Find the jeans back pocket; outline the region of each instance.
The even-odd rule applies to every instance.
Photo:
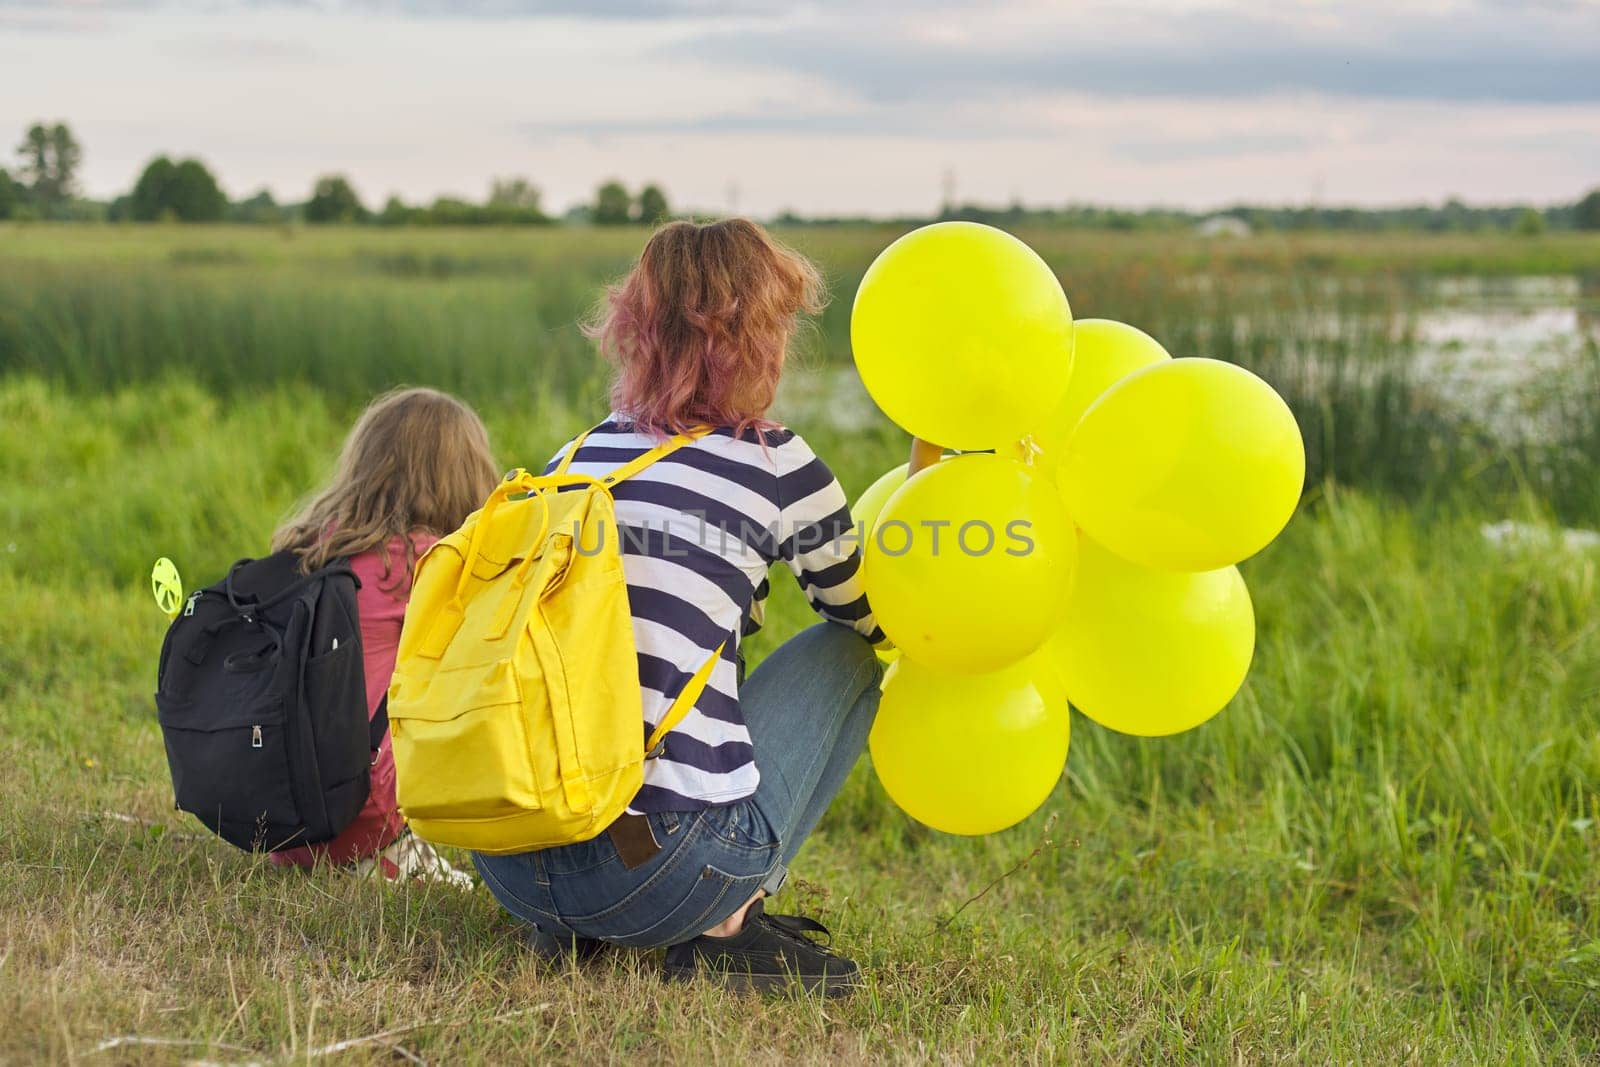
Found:
[[[781,844],[776,832],[751,798],[729,805],[707,809],[704,816],[712,833],[723,843],[757,854],[776,854]]]

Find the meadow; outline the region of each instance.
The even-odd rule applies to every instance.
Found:
[[[647,956],[620,954],[574,969],[535,961],[486,893],[276,871],[215,841],[174,811],[150,695],[164,622],[146,589],[150,562],[168,554],[193,583],[262,548],[276,520],[326,473],[348,420],[374,391],[403,381],[445,386],[480,406],[504,465],[535,463],[602,410],[604,374],[575,323],[644,240],[639,230],[441,231],[37,227],[0,229],[0,743],[9,772],[0,782],[0,1062],[716,1061],[1587,1063],[1600,1054],[1600,552],[1562,544],[1556,527],[1600,523],[1600,354],[1594,341],[1600,238],[1577,236],[1270,236],[1218,243],[1164,234],[1023,233],[1058,271],[1079,315],[1121,318],[1146,328],[1178,355],[1216,355],[1257,369],[1288,397],[1306,436],[1312,474],[1301,510],[1279,542],[1245,565],[1261,630],[1251,679],[1227,711],[1195,732],[1159,741],[1124,738],[1076,717],[1067,774],[1040,812],[1013,830],[976,840],[933,833],[893,808],[864,760],[798,862],[790,909],[819,915],[870,975],[866,990],[845,1003],[731,998],[709,987],[663,985]],[[857,279],[894,230],[861,228],[787,233],[826,267],[835,300],[804,337],[779,413],[809,437],[853,493],[904,456],[905,436],[876,414],[849,370],[848,309]],[[1579,332],[1560,368],[1462,400],[1419,322],[1447,282],[1493,287],[1527,275],[1573,279]],[[777,582],[754,658],[808,621],[792,583]],[[1553,533],[1496,546],[1480,527],[1507,517]]]

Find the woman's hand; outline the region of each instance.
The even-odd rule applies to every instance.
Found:
[[[918,438],[913,438],[907,474],[908,478],[924,468],[932,466],[943,457],[944,447]]]

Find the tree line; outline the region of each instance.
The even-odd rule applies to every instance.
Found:
[[[265,189],[239,201],[229,200],[210,168],[198,158],[174,159],[162,154],[148,162],[129,192],[104,203],[80,196],[77,181],[84,152],[67,124],[59,123],[30,126],[16,150],[19,160],[15,176],[0,166],[0,219],[89,220],[192,223],[223,222],[266,224],[294,222],[393,225],[541,225],[558,221],[544,211],[541,190],[523,177],[495,179],[482,203],[444,195],[427,204],[409,204],[392,194],[378,211],[369,209],[346,176],[333,174],[318,178],[304,202],[280,203]],[[564,219],[605,225],[654,224],[672,216],[669,201],[659,184],[647,184],[635,194],[613,179],[598,187],[592,202],[567,212]]]
[[[1472,206],[1452,197],[1440,205],[1358,208],[1343,206],[1266,206],[1239,204],[1204,212],[1165,208],[1137,211],[1082,205],[1053,208],[997,207],[969,204],[945,207],[938,218],[983,222],[1004,227],[1023,224],[1120,230],[1150,230],[1191,228],[1213,218],[1235,219],[1253,231],[1346,231],[1369,232],[1400,231],[1449,232],[1502,231],[1532,236],[1550,230],[1600,230],[1600,187],[1574,203],[1539,207],[1527,204]]]
[[[209,168],[200,159],[157,156],[143,169],[132,190],[105,203],[80,196],[77,181],[83,149],[65,122],[32,124],[17,147],[16,175],[0,166],[0,218],[131,221],[406,225],[541,225],[561,221],[607,225],[654,224],[673,216],[662,187],[649,183],[634,194],[617,179],[600,184],[590,202],[568,210],[559,221],[545,211],[540,189],[522,177],[495,179],[482,203],[441,195],[428,204],[409,204],[391,195],[378,210],[369,209],[346,176],[331,174],[318,179],[303,202],[279,203],[267,189],[237,202],[227,197]],[[1199,212],[1170,209],[1131,210],[1082,205],[1051,207],[946,205],[934,219],[975,221],[1006,227],[1033,225],[1118,230],[1187,229],[1221,215],[1257,230],[1437,231],[1441,232],[1498,231],[1534,234],[1550,230],[1600,230],[1600,187],[1573,203],[1540,207],[1532,205],[1472,206],[1452,198],[1443,204],[1380,208],[1236,205],[1217,211]],[[785,211],[775,221],[790,225],[853,225],[885,222],[879,217],[804,217]],[[912,225],[930,221],[926,216],[889,220]]]

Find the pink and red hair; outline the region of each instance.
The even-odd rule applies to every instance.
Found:
[[[819,272],[807,259],[776,242],[758,224],[738,218],[703,225],[684,221],[671,223],[652,235],[631,273],[607,290],[605,302],[585,330],[616,369],[611,405],[643,431],[665,437],[701,423],[742,431],[773,426],[765,416],[775,397],[789,343],[801,313],[820,311],[823,301]]]

